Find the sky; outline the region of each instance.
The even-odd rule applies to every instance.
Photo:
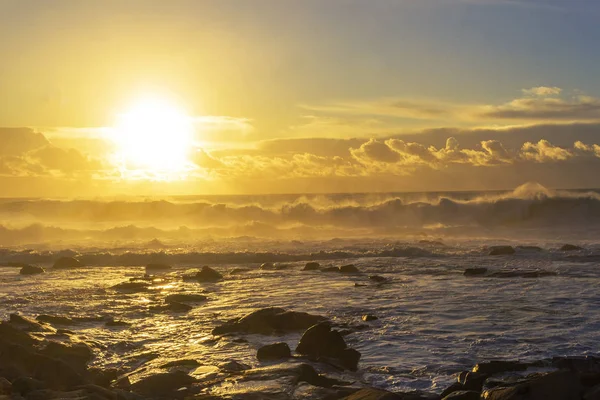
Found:
[[[600,114],[600,80],[596,79],[600,57],[600,2],[591,0],[153,0],[0,0],[0,197],[199,194],[484,190],[510,189],[529,181],[556,188],[600,188]]]

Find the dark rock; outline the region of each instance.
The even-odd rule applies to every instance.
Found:
[[[356,392],[345,398],[345,400],[406,400],[406,398],[398,394],[377,389],[371,388],[365,388]]]
[[[378,283],[382,283],[387,282],[387,279],[385,277],[377,275],[370,275],[368,278],[373,281]]]
[[[46,345],[39,353],[53,358],[61,360],[69,364],[78,369],[85,369],[86,364],[93,358],[93,352],[88,346],[83,343],[76,343],[69,345],[59,342],[49,341]]]
[[[570,244],[565,244],[559,249],[562,251],[574,251],[583,250],[583,248],[582,247]]]
[[[554,367],[561,369],[569,370],[581,374],[593,374],[600,373],[600,358],[591,356],[573,356],[571,357],[554,357],[551,362]]]
[[[454,382],[453,384],[448,387],[443,391],[442,390],[441,397],[444,398],[448,396],[448,395],[457,391],[460,391],[464,389],[462,384],[459,382]]]
[[[24,265],[20,270],[20,274],[23,275],[31,275],[44,273],[45,271],[42,267],[30,265]]]
[[[486,272],[487,274],[488,269],[483,267],[477,267],[475,268],[469,268],[465,269],[464,274],[466,276],[471,276],[484,275]]]
[[[30,318],[26,317],[16,314],[9,314],[9,323],[17,327],[22,330],[30,332],[45,332],[54,331],[53,329]]]
[[[461,390],[464,391],[474,391],[481,392],[485,382],[489,377],[491,373],[480,372],[466,371],[468,372],[461,373],[458,378],[458,382],[462,385]]]
[[[266,361],[283,359],[291,357],[291,352],[288,344],[283,342],[279,342],[274,344],[266,345],[259,348],[257,352],[257,359],[260,361]]]
[[[126,293],[137,293],[144,292],[148,291],[151,285],[146,282],[139,282],[125,282],[112,286],[111,289],[121,292]]]
[[[472,370],[472,372],[491,375],[499,373],[509,372],[514,371],[522,371],[526,370],[530,365],[526,363],[522,363],[518,361],[511,361],[493,360],[476,364]]]
[[[583,396],[583,400],[600,400],[600,385],[597,385],[589,389],[585,392]]]
[[[166,271],[171,269],[173,268],[169,265],[160,263],[151,263],[146,265],[145,270],[149,272],[153,272]]]
[[[320,272],[335,272],[339,273],[340,272],[340,268],[335,266],[329,266],[331,267],[327,267],[321,268]]]
[[[195,276],[196,279],[201,282],[209,282],[221,280],[223,278],[222,274],[221,274],[215,270],[207,266],[203,266],[201,270],[202,271],[197,272]]]
[[[513,385],[504,387],[500,386],[483,392],[481,396],[487,400],[577,400],[581,399],[583,389],[576,374],[570,371],[556,371],[544,374],[533,374]]]
[[[74,322],[71,318],[59,316],[54,316],[42,314],[42,315],[37,315],[36,320],[43,323],[48,323],[56,325],[72,325]]]
[[[320,264],[317,262],[308,262],[303,269],[303,271],[308,271],[319,270],[320,268]]]
[[[247,365],[234,360],[229,360],[231,361],[228,361],[218,365],[218,367],[221,371],[226,372],[234,373],[235,372],[241,372],[250,369],[250,366]]]
[[[160,306],[154,306],[149,308],[150,311],[157,312],[161,312],[165,311],[170,312],[187,312],[193,309],[193,307],[189,305],[182,303],[181,303],[173,301],[170,302]]]
[[[198,294],[170,294],[172,295],[168,295],[165,299],[165,302],[169,303],[172,302],[184,303],[187,302],[201,302],[206,300],[207,298],[206,296]]]
[[[489,248],[490,250],[489,255],[493,256],[496,255],[511,255],[515,253],[515,249],[511,246],[493,246]]]
[[[341,334],[336,330],[332,330],[329,322],[323,322],[309,328],[303,335],[296,349],[296,352],[316,359],[327,358],[331,358],[340,362],[341,366],[345,368],[353,371],[357,369],[357,365],[360,358],[360,353],[352,349],[348,349],[346,344]]]
[[[366,322],[371,321],[378,320],[378,317],[374,315],[368,314],[362,316],[362,320]]]
[[[327,377],[323,375],[318,373],[311,365],[307,364],[300,364],[298,367],[299,373],[298,382],[306,382],[314,386],[329,388],[335,385],[348,385],[348,383]]]
[[[350,264],[348,265],[344,265],[339,268],[340,272],[343,273],[359,273],[360,271],[354,265]]]
[[[212,333],[215,335],[238,332],[265,334],[271,334],[279,332],[294,331],[305,329],[320,322],[325,321],[325,317],[310,314],[302,312],[288,311],[281,308],[274,307],[258,310],[239,319],[214,328]]]
[[[80,261],[73,257],[62,257],[55,261],[53,268],[58,269],[70,269],[79,268],[84,266]]]
[[[7,322],[0,322],[0,342],[5,342],[27,346],[32,346],[38,342],[38,340],[34,338],[29,334],[21,330]]]
[[[114,368],[107,368],[105,369],[96,367],[92,367],[87,370],[87,376],[90,382],[94,384],[94,385],[98,385],[103,387],[107,387],[121,375],[121,370]]]
[[[259,268],[261,270],[271,270],[275,269],[275,265],[274,264],[270,262],[266,262],[266,263],[261,264]]]
[[[196,360],[192,359],[181,359],[183,360],[178,360],[169,362],[162,365],[161,364],[161,368],[183,367],[191,367],[189,368],[197,367],[200,365]]]
[[[12,385],[10,381],[3,377],[0,377],[0,395],[7,395],[11,393],[12,391]]]
[[[480,392],[476,391],[456,391],[441,399],[444,400],[480,400]]]
[[[44,389],[47,386],[42,381],[29,377],[19,377],[12,381],[11,385],[13,393],[17,393],[22,395],[26,395],[31,392]]]
[[[182,371],[176,371],[171,373],[163,373],[149,376],[131,385],[131,391],[145,396],[152,397],[162,396],[165,397],[173,396],[174,392],[183,387],[187,387],[197,380]]]

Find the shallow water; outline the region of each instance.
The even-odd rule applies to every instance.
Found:
[[[597,246],[588,243],[586,250],[569,253],[553,250],[540,252],[520,251],[510,256],[488,256],[481,242],[465,242],[428,250],[420,257],[360,257],[359,252],[352,258],[321,261],[321,265],[354,263],[362,273],[355,275],[301,271],[304,261],[289,262],[286,270],[260,271],[257,264],[222,264],[213,266],[225,275],[225,280],[211,284],[183,282],[180,278],[186,269],[199,266],[179,264],[165,276],[165,282],[146,293],[125,294],[109,289],[113,285],[144,274],[142,266],[97,266],[68,271],[52,270],[37,276],[19,276],[17,268],[0,268],[0,318],[16,312],[26,315],[50,314],[77,317],[109,316],[130,322],[130,327],[108,328],[100,321],[80,322],[67,328],[88,339],[96,341],[99,355],[93,363],[103,366],[126,366],[134,371],[133,378],[157,371],[159,366],[171,360],[195,358],[204,367],[195,371],[195,375],[210,374],[212,365],[231,359],[257,366],[256,350],[260,345],[285,340],[294,349],[301,333],[275,337],[255,335],[239,335],[218,340],[209,333],[219,323],[261,308],[273,306],[324,315],[338,323],[365,324],[369,326],[346,336],[347,343],[362,353],[359,372],[352,377],[389,390],[418,389],[440,391],[452,382],[456,373],[482,360],[495,359],[537,360],[558,355],[597,354],[600,337],[600,293],[597,289],[600,276]],[[149,307],[161,304],[166,295],[174,292],[203,293],[210,298],[187,313],[151,312]],[[558,275],[539,278],[465,277],[464,268],[482,266],[490,270],[551,271]],[[367,279],[371,273],[389,278],[389,283],[377,285]],[[359,318],[367,312],[380,318],[366,324]],[[241,267],[251,270],[231,276],[230,271]],[[239,336],[248,339],[247,343],[233,342]],[[556,248],[558,244],[545,244],[545,248]]]

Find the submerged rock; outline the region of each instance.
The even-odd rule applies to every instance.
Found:
[[[565,244],[559,249],[562,251],[574,251],[583,250],[583,248],[582,247],[570,244]]]
[[[369,280],[379,283],[383,283],[388,281],[388,279],[382,276],[376,275],[371,275],[367,278],[369,278]]]
[[[235,360],[232,360],[225,362],[218,365],[219,370],[223,371],[224,372],[231,372],[229,373],[241,372],[250,369],[250,366],[247,365],[239,362]]]
[[[362,316],[362,320],[366,322],[378,320],[378,317],[374,315],[370,314],[367,314]]]
[[[40,274],[45,272],[44,268],[38,266],[30,265],[24,265],[20,270],[19,274],[24,275],[31,275]]]
[[[172,398],[180,396],[174,396],[174,393],[178,391],[178,389],[189,386],[197,380],[182,371],[174,371],[176,372],[158,374],[149,376],[131,385],[131,391],[145,396],[152,397],[162,396]]]
[[[111,289],[121,292],[128,293],[135,293],[144,292],[149,290],[151,285],[147,282],[141,281],[136,281],[132,282],[125,282],[112,286]]]
[[[260,361],[267,361],[274,360],[283,359],[291,357],[291,351],[287,343],[283,342],[279,342],[274,344],[266,345],[259,348],[257,352],[257,359]]]
[[[153,312],[163,312],[163,311],[180,313],[178,312],[187,312],[192,310],[193,308],[192,306],[182,303],[172,301],[163,305],[150,307],[149,310]]]
[[[354,371],[357,369],[357,365],[360,358],[360,353],[353,349],[348,348],[342,336],[339,331],[331,329],[331,325],[327,322],[323,322],[309,328],[302,336],[296,350],[300,354],[306,355],[317,360],[324,359],[332,359],[338,362],[341,367]]]
[[[474,276],[483,275],[487,273],[488,269],[484,267],[477,267],[473,268],[466,268],[464,271],[464,275],[467,276]]]
[[[174,302],[178,303],[193,302],[199,302],[206,301],[207,297],[203,295],[197,294],[170,294],[172,295],[168,295],[165,299],[165,302],[169,303]]]
[[[320,264],[317,262],[309,262],[307,263],[306,263],[303,269],[303,271],[308,271],[319,270],[320,268]]]
[[[42,314],[36,317],[36,320],[40,322],[53,324],[54,325],[70,325],[74,324],[74,322],[71,318],[60,316],[54,316]]]
[[[283,308],[273,307],[255,311],[241,318],[224,324],[213,329],[212,333],[215,335],[238,332],[246,333],[271,334],[279,332],[294,331],[306,329],[311,326],[326,320],[326,318],[321,316],[308,314],[303,312],[287,311]]]
[[[72,269],[79,268],[84,266],[79,260],[73,257],[62,257],[55,261],[56,262],[52,265],[54,269]]]
[[[339,268],[339,271],[342,273],[358,273],[360,272],[357,267],[356,267],[352,264],[347,264],[349,265],[344,265]]]
[[[222,274],[221,274],[215,270],[207,266],[203,266],[201,270],[196,273],[194,277],[200,282],[212,282],[220,280],[223,278]]]
[[[197,367],[201,364],[199,362],[193,359],[181,359],[183,360],[178,360],[169,362],[162,365],[161,364],[161,368],[183,367],[188,367],[192,368]]]
[[[490,250],[489,255],[493,256],[496,255],[510,255],[515,254],[515,249],[511,246],[493,246],[489,248]]]

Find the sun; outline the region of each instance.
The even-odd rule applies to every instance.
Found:
[[[117,150],[116,157],[122,169],[130,175],[160,177],[168,179],[183,173],[189,168],[189,158],[194,142],[194,129],[192,118],[173,103],[163,99],[148,97],[138,101],[125,112],[118,115],[114,130],[114,140]]]

